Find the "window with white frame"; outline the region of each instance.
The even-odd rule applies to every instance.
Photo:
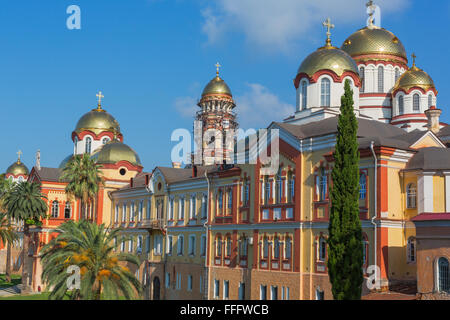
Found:
[[[196,236],[194,235],[190,235],[189,238],[189,255],[194,256],[195,256],[196,246]]]
[[[230,257],[231,255],[231,244],[232,246],[231,238],[232,237],[228,236],[226,238],[226,246],[225,255],[226,257]]]
[[[171,235],[170,234],[167,238],[166,252],[168,255],[172,255],[173,245],[173,236]]]
[[[379,66],[378,69],[378,93],[383,93],[384,91],[384,68],[383,66]]]
[[[128,221],[133,222],[134,222],[135,218],[135,203],[133,202],[131,202],[130,207],[130,214],[129,218],[130,220]]]
[[[174,200],[172,197],[169,202],[168,215],[168,220],[173,220],[174,218]]]
[[[327,78],[323,78],[321,81],[321,107],[330,107],[330,97],[331,85],[331,81]]]
[[[184,198],[180,198],[179,201],[179,210],[178,219],[180,220],[184,220],[184,213],[185,209],[184,207],[185,203]]]
[[[91,154],[89,153],[91,153],[91,149],[92,139],[89,137],[87,137],[85,141],[85,153]]]
[[[122,238],[121,245],[121,249],[120,247],[122,253],[123,252],[125,251],[125,239]]]
[[[136,251],[138,254],[142,253],[142,247],[143,237],[142,235],[138,235],[137,240],[137,244]]]
[[[196,203],[196,198],[194,194],[192,197],[191,195],[190,202],[189,219],[191,220],[195,218],[195,213],[196,207],[195,209]]]
[[[360,67],[359,71],[359,75],[361,80],[361,84],[360,93],[364,93],[365,89],[365,69],[364,67]]]
[[[151,211],[152,207],[151,203],[151,199],[148,199],[147,202],[147,206],[146,219],[149,220],[151,219]]]
[[[408,184],[406,189],[407,197],[407,208],[410,209],[416,208],[416,188],[415,184],[411,183],[409,184]]]
[[[302,110],[306,109],[307,105],[307,83],[306,81],[302,81],[301,86],[301,97],[300,102],[301,100],[300,109]]]
[[[178,245],[177,250],[177,254],[179,255],[183,255],[184,243],[184,237],[183,235],[179,235],[178,237],[177,244]]]
[[[362,173],[360,174],[359,185],[359,198],[360,200],[364,200],[366,199],[367,189],[367,179],[366,174]]]
[[[204,195],[202,197],[202,207],[201,211],[202,213],[201,217],[202,219],[206,219],[207,217],[207,197],[208,196]]]
[[[57,202],[56,200],[52,202],[51,213],[51,217],[53,218],[57,218],[59,214],[59,205],[58,200]]]
[[[72,212],[71,204],[70,202],[66,202],[64,209],[64,218],[66,219],[70,219],[71,217],[71,210]]]
[[[413,111],[416,112],[420,112],[420,98],[419,93],[418,95],[417,93],[413,95]]]
[[[140,200],[139,204],[138,213],[138,221],[142,221],[143,211],[143,202],[145,201],[141,200]]]
[[[404,99],[403,95],[400,95],[398,98],[399,115],[403,115],[404,113]]]
[[[162,236],[158,235],[154,237],[154,254],[157,255],[161,255],[162,253]]]
[[[122,214],[122,222],[126,222],[127,216],[127,204],[125,203],[123,203]]]
[[[132,237],[129,241],[128,252],[133,252],[133,240]]]

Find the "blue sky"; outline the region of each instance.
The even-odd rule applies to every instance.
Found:
[[[36,149],[41,149],[41,165],[55,167],[73,150],[71,134],[79,118],[96,105],[96,93],[100,89],[105,96],[103,105],[119,122],[127,144],[137,151],[147,172],[157,165],[170,165],[170,152],[175,143],[170,141],[171,132],[177,128],[191,129],[195,104],[207,82],[216,75],[214,65],[218,60],[222,65],[221,75],[229,85],[238,104],[236,109],[242,128],[265,127],[272,121],[279,121],[295,107],[295,91],[292,81],[301,62],[308,54],[323,44],[325,32],[320,23],[329,15],[336,26],[332,35],[333,44],[340,46],[347,36],[364,26],[367,17],[363,0],[268,0],[264,1],[248,0],[64,0],[36,1],[3,1],[0,11],[0,74],[1,150],[0,167],[6,169],[16,158],[17,149],[23,150],[23,160],[30,168],[34,165]],[[409,55],[414,51],[418,57],[417,64],[432,76],[439,92],[438,105],[443,111],[441,120],[450,123],[450,93],[449,34],[450,2],[445,0],[424,1],[414,0],[375,0],[382,10],[382,26],[394,32],[404,44]],[[81,30],[67,30],[66,25],[66,8],[72,3],[81,7]]]

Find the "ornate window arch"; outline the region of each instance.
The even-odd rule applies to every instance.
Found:
[[[86,153],[90,154],[91,152],[92,143],[92,139],[91,137],[87,137],[85,140],[85,153]]]
[[[450,293],[450,270],[449,263],[448,259],[444,257],[440,257],[437,261],[437,274],[436,278],[437,282],[437,288],[439,292],[443,292]]]
[[[300,105],[300,110],[302,110],[306,109],[307,105],[307,88],[308,84],[306,80],[303,80],[301,83],[301,88]]]
[[[57,218],[59,215],[59,202],[55,200],[52,202],[51,213],[51,217],[53,218]]]

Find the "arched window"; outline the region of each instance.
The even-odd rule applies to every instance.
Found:
[[[322,236],[319,240],[318,255],[319,262],[320,261],[325,261],[326,259],[326,241]]]
[[[106,137],[102,139],[102,144],[105,144],[109,142],[109,138]]]
[[[263,258],[266,259],[268,258],[269,248],[269,242],[267,237],[264,238],[263,247]]]
[[[227,206],[229,210],[230,209],[232,208],[233,196],[233,192],[232,188],[229,188],[227,192],[228,194],[228,202]]]
[[[220,235],[218,237],[217,235],[216,242],[216,255],[217,257],[221,257],[222,255],[222,239]]]
[[[395,84],[397,82],[400,76],[400,72],[398,68],[396,68],[395,71]]]
[[[295,182],[294,177],[291,171],[290,173],[289,171],[288,176],[288,202],[292,202],[294,200],[295,190]]]
[[[327,78],[325,78],[321,80],[321,106],[324,107],[330,107],[330,87],[331,83],[329,79]]]
[[[64,210],[64,218],[66,219],[70,219],[71,217],[71,206],[70,202],[66,202]]]
[[[229,235],[226,239],[226,248],[225,253],[226,257],[230,257],[231,255],[231,238]]]
[[[379,93],[383,93],[384,91],[384,70],[383,66],[379,66],[378,69],[378,91]]]
[[[276,176],[276,203],[281,203],[282,193],[282,181],[281,172],[281,168],[280,168]]]
[[[407,209],[416,208],[416,188],[415,184],[411,183],[410,185],[409,183],[406,189],[407,197]]]
[[[398,98],[398,105],[399,111],[399,115],[402,115],[404,112],[404,99],[403,95],[400,95]]]
[[[247,257],[248,253],[248,241],[247,237],[243,236],[242,236],[240,240],[240,256],[243,257]]]
[[[269,178],[270,177],[266,176],[264,178],[264,187],[265,185],[264,192],[264,204],[268,204],[269,203],[270,195],[270,190],[271,188]]]
[[[91,149],[92,139],[89,137],[87,137],[85,141],[85,153],[91,154],[89,153],[91,153]]]
[[[306,109],[307,103],[307,83],[308,82],[304,81],[301,84],[301,110]]]
[[[327,190],[327,177],[324,167],[320,168],[319,174],[316,177],[316,188],[317,200],[322,201],[326,200]]]
[[[433,102],[433,97],[430,93],[428,96],[428,108],[430,108],[432,106]]]
[[[437,272],[438,271],[437,279],[438,281],[438,291],[441,292],[445,292],[450,293],[450,275],[449,262],[446,258],[442,257],[438,260]]]
[[[364,200],[366,199],[367,189],[367,180],[366,173],[365,175],[364,173],[360,175],[359,184],[360,187],[359,192],[359,198],[360,200]]]
[[[57,202],[56,200],[52,202],[52,207],[51,211],[52,209],[51,216],[53,218],[57,218],[59,214],[59,205],[58,200]]]
[[[415,112],[419,112],[420,110],[420,98],[419,93],[418,95],[417,93],[413,95],[413,111]]]
[[[279,259],[280,255],[280,242],[277,236],[274,241],[274,257],[275,259]]]
[[[364,67],[360,67],[359,71],[359,75],[361,80],[361,87],[360,92],[363,93],[364,93],[365,89],[365,69]]]
[[[285,259],[290,259],[291,257],[291,240],[289,237],[285,239],[285,243],[284,252]]]
[[[416,261],[416,245],[415,240],[413,237],[409,237],[407,241],[407,261],[408,263],[412,263]]]

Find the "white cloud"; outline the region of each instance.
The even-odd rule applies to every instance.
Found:
[[[234,111],[237,113],[240,127],[245,130],[252,128],[257,129],[266,127],[273,121],[281,121],[295,112],[295,106],[281,101],[279,97],[260,84],[255,83],[251,84],[247,84],[250,90],[244,94],[235,98],[237,106]]]
[[[360,0],[251,0],[210,0],[208,6],[201,11],[204,18],[202,30],[207,35],[209,44],[220,41],[224,33],[231,32],[243,33],[246,39],[253,44],[266,48],[286,51],[293,47],[297,41],[307,36],[314,30],[320,30],[322,21],[329,16],[337,25],[357,21],[365,24],[366,15],[364,6],[365,2]],[[403,9],[411,0],[379,0],[374,2],[381,7],[382,14]]]
[[[197,105],[197,101],[196,99],[192,97],[186,96],[187,97],[182,97],[176,98],[174,104],[175,108],[181,116],[189,118],[194,118],[196,112],[199,111],[199,107]]]

